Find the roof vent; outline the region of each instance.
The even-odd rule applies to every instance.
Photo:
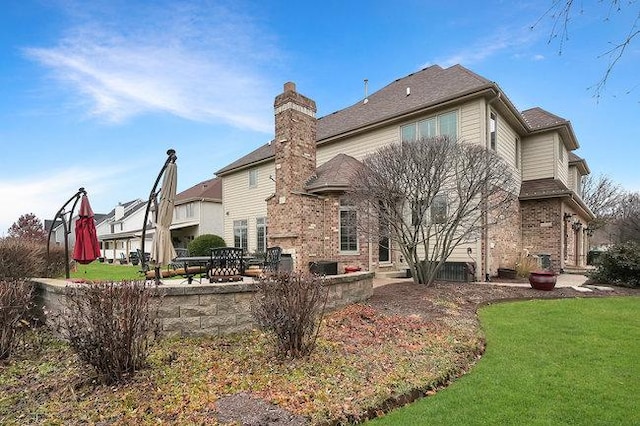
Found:
[[[406,90],[406,96],[410,96],[411,92],[411,91],[410,87],[407,87]]]
[[[363,104],[364,104],[368,103],[368,79],[364,79],[364,97]]]

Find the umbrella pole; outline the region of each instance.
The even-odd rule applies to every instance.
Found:
[[[47,240],[47,260],[49,260],[50,246],[50,239],[56,221],[59,217],[63,222],[64,239],[65,263],[65,273],[66,279],[70,278],[68,243],[68,236],[71,231],[70,227],[73,216],[73,212],[78,202],[82,195],[87,195],[85,190],[82,186],[76,194],[69,199],[58,211],[54,217],[53,221],[48,233]],[[73,204],[70,211],[66,212],[65,209],[73,200]],[[69,223],[66,222],[65,214],[69,213]]]
[[[146,232],[151,203],[155,201],[158,194],[157,187],[163,174],[169,163],[175,163],[177,158],[175,149],[170,149],[166,152],[168,157],[165,162],[160,171],[150,192],[145,212],[141,240],[141,260],[142,271],[146,273],[148,271],[149,267],[146,260],[145,251],[145,246]],[[160,285],[160,280],[159,275],[161,267],[157,266],[154,268],[155,274],[155,281],[156,285]],[[157,209],[156,207],[156,220],[157,218]],[[155,203],[157,206],[157,201]]]

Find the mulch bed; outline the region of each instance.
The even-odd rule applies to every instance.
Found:
[[[449,327],[453,324],[478,326],[477,310],[479,306],[498,302],[531,299],[549,299],[583,297],[640,296],[640,290],[612,286],[610,291],[596,290],[586,293],[569,288],[556,288],[552,291],[540,291],[525,287],[502,286],[484,283],[437,283],[431,288],[405,281],[374,288],[374,295],[365,303],[382,313],[390,315],[410,316],[415,315],[430,321],[445,324]],[[245,393],[240,393],[220,400],[217,404],[217,419],[223,422],[236,422],[243,425],[305,425],[305,419],[288,412],[276,406]]]

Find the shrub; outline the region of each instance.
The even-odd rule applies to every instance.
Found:
[[[22,279],[36,277],[56,277],[63,274],[66,260],[64,254],[64,249],[61,247],[51,247],[49,255],[47,257],[46,244],[18,238],[7,237],[0,239],[0,279]]]
[[[151,302],[152,289],[145,287],[144,281],[125,281],[116,283],[108,282],[67,288],[66,298],[64,302],[65,314],[59,318],[62,334],[68,338],[71,348],[78,354],[79,358],[94,368],[100,382],[107,384],[121,381],[131,374],[145,366],[150,346],[158,336],[159,326],[157,317],[158,303]]]
[[[297,358],[308,355],[313,351],[324,312],[327,298],[327,291],[319,277],[300,274],[287,274],[281,273],[261,277],[256,284],[258,290],[251,307],[252,315],[260,327],[271,334],[274,338],[278,354],[283,357]]]
[[[28,328],[29,324],[28,319],[28,314],[29,310],[32,305],[32,298],[33,286],[29,282],[16,280],[0,280],[0,360],[9,358],[18,340],[17,337]]]
[[[622,286],[640,288],[640,243],[635,241],[628,241],[626,242],[617,244],[606,251],[601,253],[598,259],[598,268],[591,276],[591,278],[598,281]]]
[[[223,247],[227,246],[223,238],[219,236],[211,234],[205,234],[195,238],[188,246],[189,256],[206,256],[210,255],[210,249],[212,248]]]

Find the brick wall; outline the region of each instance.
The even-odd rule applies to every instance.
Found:
[[[501,214],[497,217],[492,217],[489,229],[489,240],[493,247],[489,250],[490,257],[490,275],[495,276],[498,268],[514,268],[517,260],[522,249],[522,242],[520,204],[519,200],[515,200],[509,208],[508,211]]]
[[[562,245],[563,235],[565,231],[563,221],[562,201],[558,198],[534,200],[521,201],[520,206],[522,222],[522,241],[523,249],[528,249],[530,254],[551,254],[552,268],[558,271],[563,267],[564,254]]]

